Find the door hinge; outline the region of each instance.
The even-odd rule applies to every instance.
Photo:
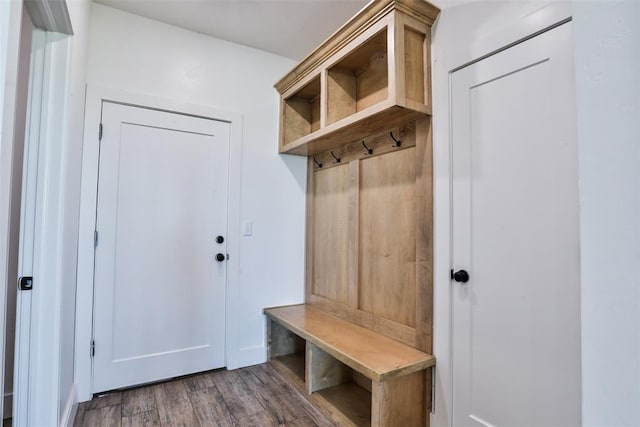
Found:
[[[96,230],[94,230],[94,248],[97,247],[98,243],[98,231]]]
[[[99,125],[99,141],[101,141],[103,133],[103,126],[101,122]]]
[[[95,340],[92,340],[90,343],[90,357],[94,357],[95,355]]]

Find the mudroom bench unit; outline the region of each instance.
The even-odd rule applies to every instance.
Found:
[[[340,426],[427,427],[430,421],[433,358],[432,354],[433,276],[433,192],[430,60],[431,28],[440,10],[424,0],[373,0],[274,85],[280,95],[280,122],[279,153],[307,156],[305,279],[305,304],[266,309],[270,361]]]
[[[425,415],[425,403],[423,398],[426,385],[425,369],[435,365],[434,357],[372,331],[328,314],[309,305],[290,306],[264,309],[268,322],[268,341],[269,357],[276,368],[312,396],[312,400],[327,411],[342,425],[369,426],[408,426],[421,425]]]

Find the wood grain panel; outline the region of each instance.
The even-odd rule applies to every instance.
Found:
[[[311,131],[311,125],[310,121],[311,115],[311,105],[307,99],[298,97],[293,97],[284,102],[283,120],[284,124],[284,133],[285,143],[289,143],[309,134]]]
[[[314,247],[315,243],[314,231],[315,227],[314,202],[315,183],[314,162],[313,158],[309,157],[307,161],[307,182],[305,208],[305,296],[305,301],[309,301],[313,293],[313,284],[314,280],[313,275],[314,269],[313,265],[314,261]]]
[[[413,327],[416,323],[416,235],[415,164],[416,148],[410,148],[394,152],[361,161],[360,192],[360,281],[359,308],[380,317]]]
[[[388,85],[389,87],[387,55],[386,52],[376,53],[370,58],[368,63],[362,71],[357,75],[356,88],[356,110],[361,111],[368,107],[387,99],[388,97]]]
[[[331,124],[356,112],[356,99],[357,95],[356,88],[356,79],[352,71],[348,69],[335,68],[328,71],[327,79],[327,124]]]
[[[348,306],[322,296],[312,295],[308,300],[308,304],[333,315],[371,330],[402,343],[417,348],[416,341],[416,332],[415,328],[392,321],[362,310]]]
[[[321,116],[320,107],[320,96],[318,95],[310,101],[310,116],[311,122],[310,127],[310,131],[313,132],[320,129],[320,119],[321,121],[320,114]]]
[[[364,389],[371,393],[372,389],[372,382],[370,379],[356,371],[353,371],[352,376],[352,381],[357,384]]]
[[[307,341],[307,352],[306,379],[307,391],[311,393],[351,381],[352,376],[352,369],[342,363],[318,347]]]
[[[314,217],[313,264],[313,293],[344,303],[348,303],[348,242],[350,234],[348,229],[349,219],[349,166],[348,164],[330,169],[317,170],[314,177]]]
[[[350,307],[357,308],[358,303],[359,285],[359,281],[358,277],[359,271],[357,259],[359,254],[359,177],[359,161],[353,161],[349,163],[350,182],[349,180],[349,221],[348,228],[349,232],[348,251],[348,280],[347,303]]]
[[[405,97],[420,103],[424,103],[425,99],[425,71],[424,67],[425,35],[418,32],[406,26],[404,32],[404,46],[405,60],[404,64],[405,76]]]
[[[286,355],[303,352],[305,348],[304,340],[294,334],[290,331],[280,325],[276,322],[269,320],[267,324],[268,334],[268,348],[269,358],[273,358]]]
[[[433,175],[431,118],[425,118],[416,121],[416,129],[417,141],[415,161],[416,169],[416,231],[416,344],[417,348],[428,353],[432,353],[433,315]]]
[[[341,158],[341,163],[351,162],[384,154],[392,151],[396,151],[400,148],[393,146],[394,142],[389,135],[392,133],[396,139],[401,140],[401,145],[400,149],[411,147],[416,145],[416,140],[415,121],[410,121],[400,126],[387,128],[379,132],[343,145],[332,150],[337,157]],[[322,168],[330,168],[336,166],[332,161],[332,157],[329,151],[315,155],[314,157],[318,163],[322,164]],[[314,170],[321,169],[315,162],[312,165]],[[353,190],[359,193],[359,184]],[[370,153],[366,150],[365,145],[373,151]]]
[[[393,426],[421,426],[425,425],[427,415],[426,414],[424,401],[426,389],[425,390],[424,371],[420,371],[401,377],[394,378],[388,381],[373,384],[372,395],[372,427]]]
[[[371,426],[371,394],[353,382],[343,384],[330,388],[319,391],[317,395],[327,402],[327,409],[329,409],[334,417],[344,420],[342,425],[362,427],[366,427]]]

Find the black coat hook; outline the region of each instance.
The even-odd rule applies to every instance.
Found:
[[[335,160],[334,164],[335,163],[340,163],[341,161],[341,159],[337,157],[336,156],[333,152],[332,150],[331,153],[332,156]]]
[[[318,162],[315,157],[314,155],[313,160],[314,162],[318,168],[322,168],[323,167],[322,163]]]
[[[401,145],[401,141],[396,139],[393,134],[393,132],[390,132],[390,136],[394,143],[392,146],[393,147],[400,147]]]
[[[391,138],[394,142],[395,143],[391,146],[394,147],[400,147],[401,145],[401,141],[395,138],[392,131],[391,130],[390,135]]]
[[[367,151],[368,152],[364,153],[370,155],[373,154],[373,149],[368,147],[365,142],[366,141],[362,141],[362,144]]]

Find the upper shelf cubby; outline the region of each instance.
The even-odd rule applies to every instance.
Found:
[[[389,127],[395,126],[422,115],[431,114],[430,73],[430,28],[439,11],[436,7],[421,0],[374,0],[329,38],[275,85],[281,96],[280,142],[279,152],[308,156],[334,148]]]
[[[283,128],[284,134],[283,136],[285,143],[290,143],[312,133],[320,128],[320,77],[318,76],[302,88],[289,97],[284,100],[284,110],[282,114],[287,118],[286,124]]]
[[[388,80],[389,70],[387,48],[387,32],[386,28],[367,41],[327,70],[327,124],[331,124],[365,109],[373,105],[388,99],[389,79]]]

